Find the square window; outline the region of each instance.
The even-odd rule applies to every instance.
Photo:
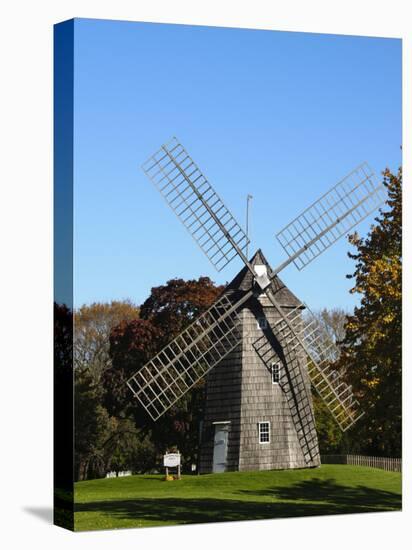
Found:
[[[266,443],[270,443],[270,422],[266,421],[262,422],[258,422],[259,433],[259,443],[262,444]]]
[[[273,362],[271,365],[272,384],[279,384],[280,380],[280,375],[281,363],[279,362]]]
[[[257,326],[260,330],[267,329],[267,320],[265,317],[261,317],[257,319]]]

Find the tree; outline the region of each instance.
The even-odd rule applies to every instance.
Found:
[[[320,454],[336,454],[345,453],[347,446],[347,438],[346,434],[342,432],[324,402],[314,390],[312,394],[313,399],[314,411]]]
[[[313,312],[316,319],[326,332],[330,339],[339,345],[339,343],[345,338],[345,327],[349,313],[349,312],[339,307],[335,307],[331,309],[324,308],[318,311]]]
[[[359,397],[365,414],[354,427],[352,440],[362,452],[391,456],[401,456],[401,350],[402,262],[402,172],[400,168],[396,175],[387,170],[383,174],[383,181],[388,193],[387,210],[382,211],[364,240],[356,233],[350,236],[349,241],[357,249],[356,253],[348,255],[356,262],[354,274],[347,276],[356,282],[350,292],[361,294],[360,306],[355,308],[353,315],[349,316],[346,326],[346,335],[343,342],[341,367],[345,370],[348,382],[352,384],[354,393]]]
[[[223,286],[217,286],[207,277],[201,277],[197,280],[190,280],[186,281],[177,278],[170,280],[164,285],[157,287],[151,288],[151,294],[141,307],[140,311],[140,315],[142,319],[150,320],[154,325],[161,330],[164,336],[163,340],[165,344],[167,343],[178,334],[200,314],[206,310],[217,298],[223,290]]]
[[[77,480],[84,480],[88,478],[91,470],[94,474],[92,477],[101,477],[105,473],[107,462],[107,458],[105,452],[105,442],[109,439],[116,427],[115,419],[112,419],[105,408],[101,405],[102,389],[94,381],[89,373],[85,372],[76,378],[74,402],[75,406],[74,426],[75,430],[75,474]]]
[[[102,477],[110,468],[143,471],[155,467],[156,455],[171,441],[178,444],[181,450],[189,456],[193,444],[190,406],[184,399],[161,421],[153,425],[145,412],[133,398],[125,381],[140,368],[170,339],[210,305],[220,291],[208,278],[201,278],[197,281],[171,280],[166,285],[154,289],[145,307],[145,318],[139,318],[139,308],[129,301],[94,304],[82,307],[75,312],[74,362],[75,366],[75,462],[77,478]],[[150,435],[157,447],[149,439]]]
[[[347,436],[340,429],[329,410],[317,393],[313,389],[313,399],[315,419],[320,451],[321,454],[338,454],[345,451],[347,447]],[[338,346],[345,336],[345,326],[349,313],[341,308],[334,308],[330,309],[324,308],[313,313],[316,321],[325,332],[330,340],[335,342]]]
[[[111,367],[111,360],[109,352],[110,342],[109,342],[111,330],[122,321],[130,321],[139,318],[139,308],[130,301],[127,300],[123,301],[113,301],[109,303],[94,303],[90,305],[85,305],[75,311],[74,320],[74,363],[76,371],[87,369],[96,383],[104,371]]]
[[[101,385],[94,383],[88,373],[84,373],[76,382],[75,403],[75,474],[77,480],[84,480],[89,478],[104,477],[109,470],[121,470],[146,471],[156,464],[154,448],[150,441],[144,438],[131,419],[111,416],[102,404],[102,390]]]
[[[126,380],[141,367],[158,351],[171,340],[212,304],[222,291],[222,287],[217,287],[208,277],[201,277],[197,280],[172,279],[164,285],[153,288],[150,296],[141,307],[139,321],[123,322],[112,330],[110,341],[110,352],[113,368],[105,372],[103,379],[106,392],[106,405],[110,414],[127,416],[133,414],[137,426],[145,433],[149,433],[158,453],[163,452],[169,447],[177,446],[187,463],[196,461],[199,432],[199,424],[202,413],[204,394],[204,381],[200,382],[156,422],[152,422],[144,409],[131,399],[131,394],[126,385]]]
[[[95,303],[83,306],[74,312],[74,343],[73,341],[75,420],[75,474],[77,479],[86,479],[90,477],[102,477],[110,466],[111,454],[115,444],[121,445],[121,439],[129,437],[127,432],[123,427],[124,419],[119,419],[109,412],[104,404],[105,390],[102,379],[104,373],[111,369],[112,363],[109,352],[110,344],[110,334],[113,327],[124,321],[135,319],[139,316],[139,308],[127,300],[108,303]]]
[[[72,460],[72,441],[69,436],[73,428],[73,311],[64,304],[59,304],[55,302],[54,307],[54,430],[54,475],[56,487],[72,490],[73,465]]]
[[[111,415],[124,417],[134,412],[137,404],[130,399],[132,395],[127,385],[127,380],[147,362],[151,356],[155,354],[163,340],[163,333],[149,321],[144,319],[139,319],[130,321],[123,321],[117,326],[113,328],[109,339],[110,343],[109,350],[113,368],[105,370],[102,376],[102,382],[105,389],[104,403]]]
[[[134,473],[144,473],[153,469],[157,464],[157,457],[155,447],[148,437],[142,437],[140,432],[135,428],[134,423],[128,419],[120,423],[117,433],[110,443],[110,460],[108,469],[118,472],[126,470],[130,470]]]

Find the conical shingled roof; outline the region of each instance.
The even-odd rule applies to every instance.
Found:
[[[278,276],[275,276],[271,283],[271,288],[279,305],[286,307],[295,307],[301,305],[301,301],[290,291]],[[232,291],[248,291],[252,287],[253,281],[253,276],[247,267],[245,265],[241,270],[228,285],[225,290],[225,292]],[[258,249],[250,261],[251,265],[266,265],[268,274],[271,274],[271,268],[260,248]]]

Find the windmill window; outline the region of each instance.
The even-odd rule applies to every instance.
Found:
[[[267,329],[267,320],[265,317],[261,317],[257,319],[257,325],[258,329],[262,330]]]
[[[270,422],[268,421],[258,422],[259,436],[259,443],[261,444],[270,443]]]
[[[279,384],[280,380],[280,373],[281,363],[279,362],[273,362],[271,365],[272,384]]]

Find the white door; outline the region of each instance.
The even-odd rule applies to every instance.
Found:
[[[227,453],[229,429],[229,424],[216,424],[215,427],[214,443],[213,462],[213,473],[218,473],[225,472],[226,468]]]

